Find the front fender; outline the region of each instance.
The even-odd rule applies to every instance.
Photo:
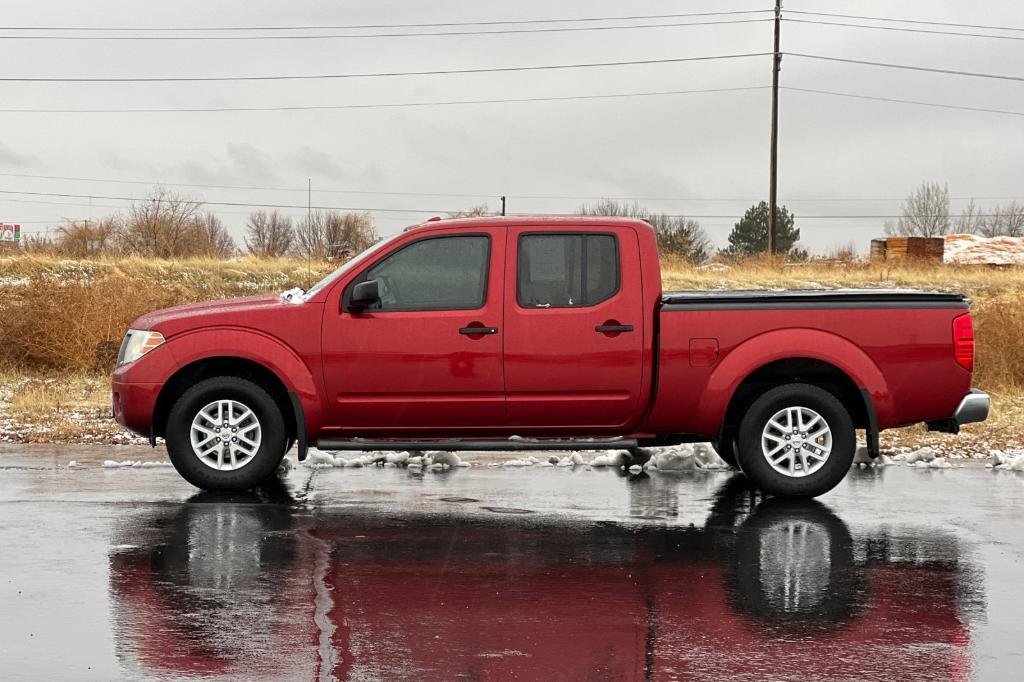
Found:
[[[714,430],[723,422],[730,400],[741,383],[756,370],[774,361],[796,358],[806,358],[827,362],[844,372],[860,388],[866,389],[870,395],[880,423],[888,423],[892,410],[892,397],[887,383],[879,367],[861,348],[843,337],[821,330],[798,328],[767,332],[746,340],[729,352],[715,369],[708,380],[698,413],[698,423]]]
[[[167,341],[167,347],[180,368],[201,360],[218,357],[231,357],[245,359],[261,365],[277,376],[289,392],[295,394],[301,404],[305,419],[306,432],[315,436],[320,431],[323,420],[323,406],[316,382],[306,362],[292,349],[274,336],[256,330],[232,327],[215,327],[201,329],[176,335]]]

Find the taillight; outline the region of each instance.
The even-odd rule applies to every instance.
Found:
[[[972,318],[969,313],[956,317],[953,321],[953,345],[955,360],[968,371],[973,371],[974,361],[974,335]]]

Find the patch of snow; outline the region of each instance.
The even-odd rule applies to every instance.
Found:
[[[435,451],[427,453],[427,455],[433,464],[441,464],[450,467],[458,466],[462,461],[458,454],[454,452],[444,451]]]
[[[1021,472],[1024,471],[1024,450],[1017,449],[1007,452],[1000,450],[991,450],[990,453],[993,459],[991,466],[995,469]]]
[[[281,297],[282,301],[292,304],[301,304],[305,303],[304,294],[304,290],[300,288],[296,287],[282,292]]]
[[[647,465],[648,470],[667,471],[706,470],[721,470],[730,468],[709,443],[694,443],[654,449],[654,453]]]
[[[937,454],[933,448],[929,447],[923,447],[908,453],[901,453],[896,455],[892,460],[896,462],[902,462],[908,464],[914,464],[920,462],[929,462],[935,459]]]
[[[643,467],[639,465],[633,464],[635,465],[630,466],[628,470],[632,474],[639,474],[643,472]]]
[[[613,450],[604,454],[598,455],[590,462],[590,466],[595,467],[623,467],[632,464],[632,458],[628,451],[624,450]]]
[[[337,462],[334,456],[329,453],[315,450],[309,450],[307,458],[304,462],[307,467],[315,468],[324,467],[333,467],[337,465]]]
[[[167,467],[173,466],[169,461],[157,461],[127,460],[119,462],[112,460],[105,460],[102,465],[103,468],[144,468]]]
[[[954,234],[945,236],[943,262],[966,265],[974,264],[995,265],[1024,265],[1024,238],[1003,236],[985,237],[969,234]]]

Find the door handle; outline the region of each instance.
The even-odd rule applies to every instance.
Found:
[[[611,333],[634,332],[634,326],[626,324],[603,324],[595,327],[595,331],[599,333]]]
[[[459,333],[463,335],[491,335],[499,333],[497,327],[487,327],[477,323],[476,324],[465,327],[459,329]]]

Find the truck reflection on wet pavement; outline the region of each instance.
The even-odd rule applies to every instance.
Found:
[[[716,476],[711,496],[700,499],[701,484],[692,478],[667,476],[639,481],[601,474],[601,485],[628,486],[630,515],[603,519],[591,512],[558,515],[493,504],[470,487],[420,506],[368,501],[366,491],[341,505],[314,499],[299,487],[281,484],[249,494],[200,493],[179,504],[161,505],[123,517],[114,530],[109,557],[109,583],[116,656],[123,676],[295,679],[612,679],[967,679],[972,677],[971,623],[985,616],[981,570],[969,561],[955,533],[902,526],[898,516],[854,531],[824,502],[767,499],[750,490],[742,477]],[[680,519],[680,497],[697,496],[684,505],[694,520]],[[508,476],[503,472],[473,472],[478,476]]]

